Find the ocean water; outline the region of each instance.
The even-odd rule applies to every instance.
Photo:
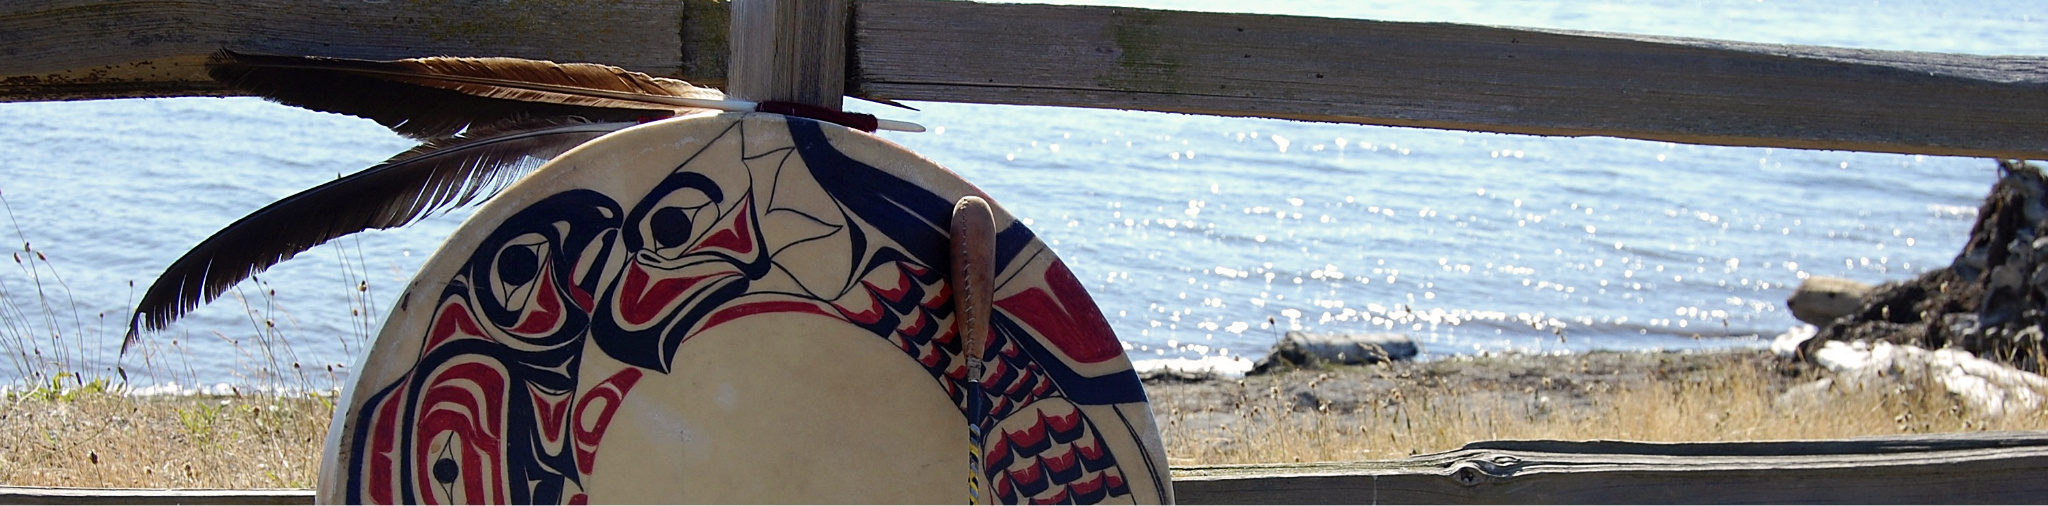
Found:
[[[1475,353],[1758,347],[1795,324],[1782,301],[1807,275],[1841,276],[1873,283],[1908,277],[1946,264],[1958,249],[1996,172],[1991,160],[1823,151],[1698,146],[1604,138],[1559,138],[1086,109],[915,103],[916,112],[858,103],[854,109],[925,124],[931,133],[883,135],[961,173],[1031,225],[1081,277],[1135,360],[1225,363],[1258,357],[1284,331],[1407,333],[1421,343],[1426,358]],[[459,212],[396,231],[366,233],[304,253],[191,315],[124,358],[115,353],[134,297],[176,256],[219,228],[277,199],[375,163],[412,145],[369,121],[284,107],[253,99],[192,98],[0,105],[0,193],[11,221],[0,223],[1,244],[24,243],[15,269],[0,268],[0,380],[19,380],[31,371],[77,370],[93,377],[126,372],[134,383],[330,386],[345,376],[397,292],[465,215]],[[2048,3],[2013,1],[1929,2],[1724,0],[1553,1],[1087,2],[1182,9],[1522,26],[1869,48],[1988,54],[2048,55]]]

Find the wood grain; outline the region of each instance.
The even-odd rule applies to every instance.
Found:
[[[849,6],[846,0],[734,0],[731,11],[731,56],[729,60],[729,95],[743,100],[792,102],[835,109],[841,109],[845,89]]]
[[[256,490],[149,489],[102,489],[0,486],[0,504],[91,505],[199,504],[240,505],[293,505],[314,503],[314,493],[309,490],[288,490],[284,489]]]
[[[1456,451],[1392,461],[1297,465],[1227,466],[1176,469],[1176,494],[1182,503],[1303,504],[1362,503],[1489,503],[1534,504],[1619,503],[2031,503],[2048,494],[2048,481],[2038,478],[2048,471],[2048,432],[2005,432],[1883,437],[1844,440],[1730,443],[1530,442],[1477,442]]]
[[[30,2],[0,2],[0,101],[223,95],[231,93],[207,78],[201,66],[207,56],[223,48],[250,53],[389,59],[426,56],[506,56],[570,62],[607,63],[651,74],[682,78],[705,85],[724,86],[722,34],[726,28],[723,3],[716,0],[680,0],[448,2],[398,2],[251,0],[47,0]],[[715,44],[694,36],[686,47],[683,34],[715,33],[721,41]]]
[[[829,48],[812,51],[819,68],[844,62],[850,94],[885,99],[1112,108],[1563,136],[1610,136],[1689,143],[2048,159],[2048,58],[1896,52],[1478,26],[1074,6],[999,5],[939,0],[837,0],[805,3],[850,9],[852,46],[841,59]],[[605,63],[723,88],[731,39],[728,3],[722,0],[541,1],[416,3],[294,2],[279,0],[55,0],[0,3],[0,101],[227,94],[200,72],[204,56],[221,47],[250,52],[383,59],[430,55],[490,55]],[[785,41],[806,44],[843,38],[807,31]]]
[[[935,0],[862,0],[856,11],[854,92],[888,99],[1110,108],[1564,136],[1596,135],[1692,143],[1980,156],[2048,158],[2048,58],[1975,56],[1812,47],[1431,23],[1414,23],[1076,6],[993,5]]]
[[[1476,442],[1458,450],[1389,461],[1182,467],[1174,471],[1175,499],[1186,504],[1269,504],[1466,503],[1519,504],[1690,503],[1734,504],[1757,503],[2035,503],[2048,496],[2048,481],[2038,478],[2048,471],[2048,431],[1958,433],[1808,441],[1711,443],[1672,443],[1533,441]],[[311,504],[311,491],[277,490],[179,490],[0,487],[0,504]]]

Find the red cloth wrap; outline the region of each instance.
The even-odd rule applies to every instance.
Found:
[[[808,118],[838,124],[871,133],[876,131],[879,125],[878,119],[874,115],[844,112],[817,106],[789,102],[766,101],[757,103],[755,111]]]

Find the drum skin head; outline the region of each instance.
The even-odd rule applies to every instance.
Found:
[[[1106,321],[1066,266],[1022,224],[996,206],[995,282],[985,369],[978,384],[968,381],[948,280],[948,223],[955,200],[982,193],[951,172],[894,144],[839,126],[769,113],[686,116],[621,130],[562,154],[485,204],[429,259],[401,297],[343,396],[327,443],[317,498],[326,503],[761,503],[984,502],[1160,503],[1172,500],[1166,460],[1141,384]],[[970,470],[969,423],[986,435]]]

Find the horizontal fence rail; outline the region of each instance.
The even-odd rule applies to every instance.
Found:
[[[1177,501],[1188,504],[1327,504],[1478,503],[1509,504],[1692,503],[1721,504],[1772,503],[1921,503],[2038,503],[2048,492],[2048,432],[1983,432],[1808,441],[1720,443],[1668,443],[1519,441],[1477,442],[1455,451],[1388,461],[1193,467],[1174,470]],[[311,490],[167,490],[0,487],[0,504],[311,504]]]
[[[41,505],[137,505],[162,504],[270,505],[297,505],[314,503],[314,493],[308,490],[271,489],[255,490],[183,489],[104,489],[0,486],[0,504]]]
[[[1472,443],[1461,450],[1392,461],[1296,465],[1219,466],[1176,469],[1174,485],[1179,502],[1193,504],[1352,504],[1450,503],[1535,504],[1693,503],[1698,504],[1877,504],[2038,503],[2048,492],[2048,432],[1987,432],[1836,440],[1738,443],[1657,443],[1518,441]]]
[[[1610,136],[1686,143],[2048,159],[2048,58],[1862,50],[1498,27],[1078,6],[1009,5],[940,0],[854,0],[847,89],[851,95],[882,99],[1107,108],[1563,136]],[[715,0],[636,0],[617,2],[393,3],[202,0],[170,2],[61,0],[0,3],[0,101],[231,94],[204,76],[203,60],[221,47],[245,52],[381,59],[436,55],[500,56],[601,63],[722,87],[726,71],[729,4]]]
[[[2048,157],[2048,58],[1976,56],[1828,48],[1433,23],[1411,23],[1262,15],[1197,13],[1122,8],[977,4],[936,0],[863,0],[856,12],[856,91],[893,99],[1113,108],[1545,135],[1622,137],[1687,143],[2006,157]]]
[[[430,56],[498,56],[563,61],[604,63],[723,88],[729,13],[726,3],[709,0],[644,0],[537,2],[398,2],[259,0],[39,0],[0,2],[0,101],[62,100],[182,96],[216,96],[234,93],[208,78],[202,65],[209,56],[224,48],[254,53],[384,59]]]

